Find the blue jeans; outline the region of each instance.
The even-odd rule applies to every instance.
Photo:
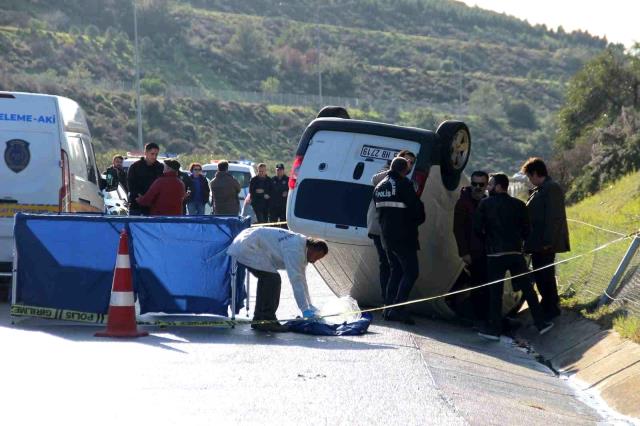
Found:
[[[187,214],[190,215],[204,215],[205,213],[205,203],[199,202],[188,202],[187,205]]]

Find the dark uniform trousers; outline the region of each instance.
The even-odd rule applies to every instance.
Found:
[[[281,288],[281,276],[277,273],[258,270],[246,267],[258,280],[256,294],[256,300],[253,320],[275,320],[277,310],[279,305]]]
[[[471,292],[470,296],[473,306],[474,319],[484,321],[488,320],[490,299],[489,292],[489,286],[485,286],[472,291]],[[471,286],[475,286],[483,284],[487,282],[487,257],[483,255],[477,256],[472,256],[472,263],[466,268],[469,270],[470,276]]]
[[[252,201],[252,206],[256,215],[257,223],[269,223],[269,207],[267,201],[259,201],[255,200],[257,201]]]
[[[541,295],[541,299],[540,303],[545,315],[554,316],[560,314],[559,305],[559,299],[555,274],[555,265],[533,273],[538,291]],[[537,269],[555,262],[555,253],[532,253],[532,263],[533,269]]]
[[[416,248],[408,247],[401,244],[391,244],[385,241],[385,245],[390,267],[390,275],[387,285],[385,303],[386,305],[401,303],[408,301],[409,295],[419,274],[419,267]],[[406,311],[403,306],[396,308],[392,308],[393,311],[400,312]]]
[[[508,254],[499,256],[487,256],[487,269],[489,282],[504,278],[507,270],[513,276],[528,272],[527,265],[523,255],[519,254]],[[531,282],[528,275],[517,278],[511,280],[514,291],[522,291],[524,297],[528,305],[535,324],[539,328],[544,322],[544,316]],[[489,286],[490,307],[489,318],[489,326],[496,334],[500,334],[501,330],[502,310],[502,303],[504,286],[504,282]]]
[[[386,303],[387,297],[387,285],[389,280],[390,274],[390,268],[389,259],[387,255],[386,251],[383,246],[382,240],[380,236],[372,234],[370,236],[374,243],[374,245],[378,254],[379,264],[379,276],[382,300]]]

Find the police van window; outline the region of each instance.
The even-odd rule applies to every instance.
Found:
[[[81,139],[79,137],[71,136],[67,137],[69,148],[69,160],[70,172],[77,177],[84,179],[88,179],[87,168],[87,161]]]
[[[97,183],[96,169],[95,158],[91,143],[87,139],[82,138],[83,145],[84,149],[85,157],[88,161],[87,162],[87,172],[88,180],[93,183]]]

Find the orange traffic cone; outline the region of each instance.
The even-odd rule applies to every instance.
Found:
[[[136,321],[134,300],[128,243],[128,237],[125,229],[120,234],[119,246],[115,268],[106,330],[95,334],[98,337],[137,337],[149,335],[143,331],[138,331]]]

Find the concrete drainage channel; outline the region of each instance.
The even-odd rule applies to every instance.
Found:
[[[501,342],[507,344],[534,357],[536,361],[543,365],[547,368],[560,380],[566,381],[574,392],[579,401],[595,410],[603,419],[607,424],[624,425],[640,425],[640,419],[622,414],[610,407],[593,384],[589,384],[577,378],[575,373],[571,374],[564,373],[556,368],[551,360],[535,350],[534,346],[527,340],[521,337],[512,338],[510,337],[502,337]],[[636,388],[634,392],[639,392]]]

